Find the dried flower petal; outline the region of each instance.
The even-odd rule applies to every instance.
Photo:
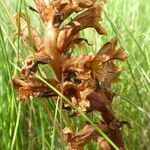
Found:
[[[32,77],[31,77],[27,79],[21,78],[15,78],[13,79],[13,83],[14,87],[18,90],[19,94],[19,99],[26,100],[27,100],[31,97],[29,96],[36,97],[46,97],[55,96],[56,94],[46,85],[40,80],[36,78]],[[57,81],[54,80],[44,79],[48,82],[54,86],[58,85],[57,84]]]
[[[85,11],[83,12],[74,19],[68,24],[63,27],[58,35],[57,42],[57,44],[59,51],[63,51],[64,49],[64,48],[68,47],[68,46],[71,42],[72,41],[76,39],[76,36],[80,30],[91,27],[91,28],[95,28],[99,34],[106,34],[105,30],[103,28],[100,24],[99,22],[102,9],[101,8],[98,4],[95,4],[95,5],[89,8]]]
[[[79,132],[75,133],[69,129],[67,128],[68,133],[65,129],[65,132],[64,132],[66,136],[66,141],[68,144],[68,148],[71,150],[78,149],[82,150],[84,149],[84,145],[91,141],[92,140],[96,141],[103,150],[110,150],[111,148],[111,147],[107,141],[102,137],[99,134],[93,126],[86,124]],[[96,125],[106,134],[110,136],[109,137],[112,141],[116,142],[117,145],[120,149],[124,149],[124,146],[122,142],[122,137],[120,136],[120,132],[118,127],[116,130],[112,130],[103,122],[102,122],[99,124]],[[117,134],[117,136],[115,135],[113,134]],[[118,139],[115,139],[116,138]]]

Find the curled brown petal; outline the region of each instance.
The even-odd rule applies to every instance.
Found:
[[[29,75],[34,73],[38,70],[37,69],[38,64],[49,64],[51,61],[51,57],[45,53],[43,52],[39,52],[39,53],[34,54],[36,55],[30,55],[25,61],[24,65],[21,70],[22,75],[25,77],[29,76]]]
[[[72,35],[76,35],[80,30],[90,27],[95,28],[99,34],[105,34],[105,31],[104,30],[99,23],[101,15],[102,9],[98,4],[95,4],[95,5],[89,8],[85,11],[80,14],[67,25],[67,27],[71,27],[72,29],[71,33]]]
[[[63,27],[58,35],[57,41],[57,45],[60,51],[61,51],[65,48],[63,47],[67,47],[69,43],[73,40],[80,30],[91,27],[91,28],[95,28],[99,34],[104,34],[106,33],[103,28],[100,24],[99,22],[102,9],[101,8],[98,4],[95,4],[95,5],[89,8],[85,11],[80,14],[68,24]]]
[[[40,80],[34,77],[29,77],[28,79],[22,78],[14,78],[13,80],[13,84],[14,86],[17,90],[19,94],[19,98],[23,100],[27,100],[31,97],[47,97],[56,96],[56,94],[46,85]],[[56,86],[58,84],[57,81],[48,79],[44,79],[48,82],[54,86]]]
[[[114,36],[114,38],[112,38],[110,42],[108,42],[102,46],[102,48],[97,52],[96,57],[96,58],[103,59],[101,58],[105,57],[105,61],[104,62],[116,59],[123,61],[125,61],[127,58],[127,56],[123,48],[120,48],[116,49],[117,44],[117,40]]]
[[[112,148],[106,140],[102,137],[99,134],[93,126],[87,124],[80,130],[76,133],[72,133],[74,132],[68,128],[66,129],[65,129],[64,133],[66,137],[66,143],[68,144],[68,148],[71,150],[76,149],[83,149],[85,144],[86,144],[92,140],[96,141],[103,150],[108,150],[112,149]],[[99,128],[101,130],[106,134],[110,136],[109,137],[120,149],[124,149],[124,143],[123,143],[121,135],[119,130],[118,129],[114,130],[111,130],[107,124],[103,122],[99,124],[96,124]]]
[[[51,5],[53,5],[53,7],[57,8],[58,11],[61,12],[62,16],[62,21],[64,20],[70,15],[74,12],[78,12],[82,10],[84,8],[88,8],[94,5],[95,1],[96,0],[73,0],[75,1],[67,0],[55,0],[51,2]]]

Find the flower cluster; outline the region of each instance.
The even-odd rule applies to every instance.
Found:
[[[106,35],[106,32],[100,22],[102,20],[101,16],[103,4],[106,2],[102,0],[100,4],[94,0],[54,0],[47,5],[43,0],[34,0],[37,8],[28,7],[36,13],[38,13],[45,26],[44,33],[44,37],[42,37],[35,27],[31,25],[29,20],[27,21],[26,16],[22,13],[15,15],[16,26],[20,20],[20,28],[17,33],[21,36],[23,43],[27,46],[33,46],[36,55],[30,55],[25,61],[21,71],[21,77],[13,77],[13,83],[15,88],[19,94],[19,98],[25,101],[31,97],[51,97],[58,98],[57,94],[40,80],[33,75],[37,72],[38,64],[48,64],[54,70],[57,80],[55,80],[46,75],[44,79],[63,94],[83,112],[87,113],[93,111],[100,111],[104,120],[96,124],[120,149],[124,149],[124,145],[119,128],[128,122],[122,121],[123,122],[117,120],[111,108],[112,101],[115,94],[109,90],[111,88],[111,84],[118,81],[121,70],[120,68],[116,66],[115,61],[125,61],[127,57],[123,49],[117,47],[117,39],[113,38],[101,47],[96,54],[84,54],[74,57],[70,55],[70,50],[75,44],[77,45],[84,42],[90,45],[86,39],[80,37],[79,32],[84,29],[89,28],[93,28],[101,35]],[[96,140],[102,149],[107,150],[111,149],[111,145],[101,136],[96,131],[91,125],[88,124],[75,134],[68,127],[64,132],[69,149],[83,149],[84,145],[91,140]],[[69,17],[74,11],[78,15],[67,24],[63,23],[65,19]],[[66,103],[63,103],[63,109],[72,109],[70,105]],[[74,111],[74,115],[78,114]]]

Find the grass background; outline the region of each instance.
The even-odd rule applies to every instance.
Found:
[[[118,64],[124,68],[120,78],[121,80],[120,84],[113,85],[112,90],[117,92],[120,96],[116,96],[113,105],[113,109],[117,117],[121,120],[127,120],[131,123],[132,129],[123,126],[122,132],[126,145],[126,149],[133,150],[148,150],[150,142],[150,121],[149,117],[150,95],[150,49],[150,22],[149,11],[150,9],[149,0],[108,0],[103,15],[103,19],[102,23],[108,34],[107,36],[100,36],[92,29],[88,29],[82,32],[81,36],[86,37],[89,41],[89,43],[95,44],[91,47],[85,46],[83,50],[75,49],[74,55],[78,55],[82,53],[87,53],[92,52],[94,53],[99,50],[103,43],[111,39],[112,37],[117,36],[119,40],[119,44],[125,48],[129,56],[130,56],[127,62]],[[18,150],[23,149],[37,149],[41,150],[50,149],[65,149],[62,138],[59,138],[61,135],[61,129],[67,126],[71,126],[77,132],[83,125],[85,121],[80,115],[74,118],[68,118],[69,113],[65,111],[61,111],[59,106],[56,101],[48,100],[40,100],[36,99],[27,103],[16,102],[16,98],[15,93],[10,81],[15,72],[19,74],[14,67],[12,63],[20,67],[22,66],[22,61],[19,61],[18,56],[20,52],[23,56],[24,60],[31,50],[23,45],[19,37],[15,35],[16,29],[13,20],[14,13],[21,11],[29,13],[31,19],[31,23],[43,34],[43,27],[39,19],[38,15],[27,9],[23,0],[0,0],[0,61],[1,59],[0,68],[0,149],[14,149]],[[97,121],[102,118],[99,112],[94,112],[87,115],[93,121]],[[96,149],[97,147],[95,143],[90,143],[84,149]],[[26,3],[35,7],[33,1],[27,0]],[[42,68],[46,68],[45,66],[41,66]]]

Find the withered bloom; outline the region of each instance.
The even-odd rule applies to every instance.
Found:
[[[79,44],[83,41],[88,42],[87,40],[79,36],[80,31],[87,28],[93,28],[101,35],[106,35],[106,31],[102,26],[100,22],[102,20],[101,16],[103,8],[96,0],[54,0],[47,4],[42,0],[34,0],[36,8],[28,7],[36,13],[38,13],[45,26],[44,36],[42,37],[35,27],[33,27],[29,20],[29,30],[25,15],[22,13],[16,15],[15,20],[17,26],[20,19],[20,29],[18,33],[21,37],[24,44],[28,47],[32,46],[35,51],[35,55],[30,55],[24,63],[21,73],[21,77],[17,77],[13,78],[14,87],[19,94],[19,98],[23,100],[27,100],[31,97],[58,97],[58,95],[51,90],[48,86],[38,79],[34,77],[34,73],[36,73],[38,64],[47,64],[52,67],[57,77],[57,81],[48,77],[44,79],[51,84],[68,98],[82,111],[85,112],[97,111],[102,112],[103,122],[98,123],[98,127],[121,149],[124,149],[124,145],[119,128],[121,127],[121,123],[116,118],[112,110],[111,105],[113,98],[116,95],[107,89],[111,88],[111,84],[118,81],[121,70],[115,63],[116,60],[125,61],[127,58],[123,48],[117,48],[117,39],[113,38],[99,49],[96,54],[91,54],[81,55],[74,57],[68,57],[69,51],[75,44]],[[65,131],[67,135],[67,143],[70,149],[83,149],[84,145],[91,140],[95,140],[103,150],[109,150],[112,148],[106,140],[98,134],[94,128],[89,125],[85,125],[82,130],[76,133]],[[68,23],[64,24],[64,20],[70,16],[74,11],[78,15]],[[63,109],[72,109],[70,105],[63,103]],[[104,3],[107,1],[101,1]]]

